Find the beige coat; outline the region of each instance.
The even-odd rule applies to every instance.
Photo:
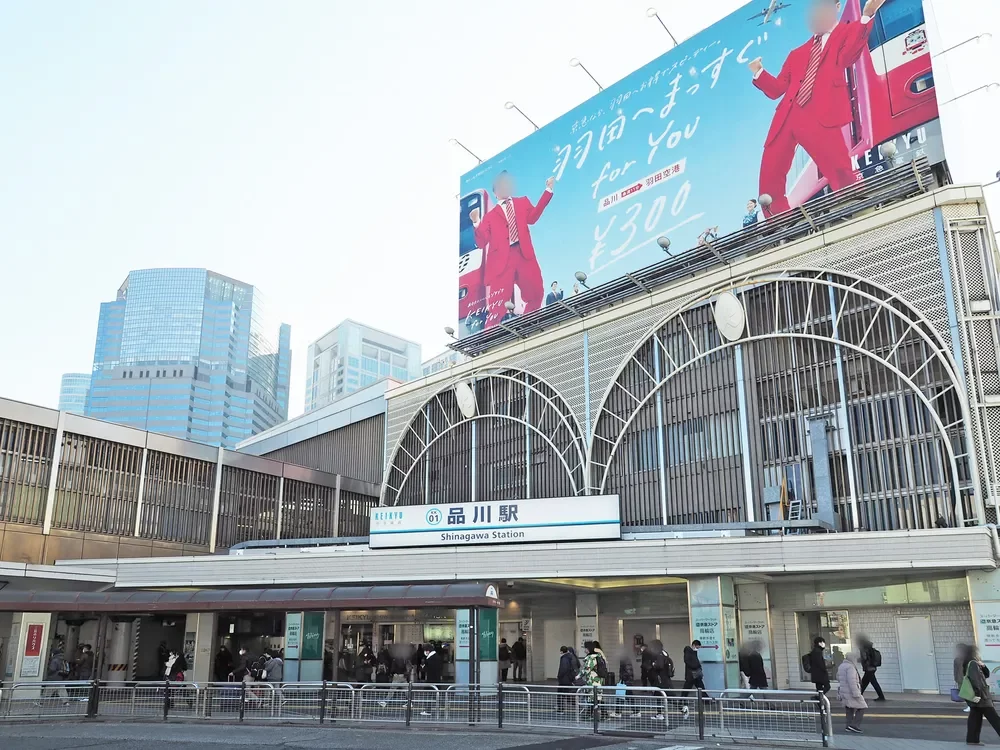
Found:
[[[837,674],[838,684],[838,696],[844,707],[855,709],[866,709],[868,705],[862,694],[860,683],[860,676],[854,656],[850,655],[840,664]]]

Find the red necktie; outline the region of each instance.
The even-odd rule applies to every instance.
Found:
[[[507,220],[509,235],[509,244],[512,246],[519,243],[519,239],[512,200],[510,197],[501,203]]]
[[[816,35],[810,53],[809,63],[806,72],[799,89],[796,99],[796,103],[801,106],[806,105],[811,98],[823,50],[822,35]]]

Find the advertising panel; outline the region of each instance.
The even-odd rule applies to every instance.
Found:
[[[575,273],[586,272],[588,286],[602,283],[753,225],[830,190],[836,190],[924,154],[932,163],[943,160],[937,104],[921,0],[755,0],[462,176],[459,197],[459,335],[469,335],[581,292]],[[765,194],[771,199],[766,207],[756,201]]]
[[[21,677],[39,677],[41,670],[41,656],[43,641],[44,626],[40,624],[29,624],[27,629],[20,674]]]
[[[610,495],[494,502],[387,507],[379,507],[371,510],[369,544],[371,548],[430,546],[461,546],[481,544],[503,544],[548,541],[619,539],[621,531],[618,495]]]

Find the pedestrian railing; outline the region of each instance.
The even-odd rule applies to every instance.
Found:
[[[0,720],[44,720],[66,718],[110,718],[118,720],[276,721],[420,726],[458,725],[524,729],[540,728],[579,732],[648,735],[703,740],[727,740],[830,744],[832,731],[829,701],[824,694],[807,692],[733,690],[716,693],[636,687],[556,687],[544,685],[437,685],[406,683],[357,684],[326,682],[292,682],[288,683],[96,682],[15,683],[0,688]]]

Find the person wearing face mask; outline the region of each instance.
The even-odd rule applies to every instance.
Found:
[[[808,667],[806,670],[810,675],[811,680],[815,686],[817,692],[828,693],[831,688],[830,680],[826,662],[825,653],[826,643],[824,637],[816,637],[813,642],[813,647],[809,654],[807,654],[803,661],[804,665]]]
[[[703,668],[698,655],[698,652],[702,645],[700,640],[694,640],[690,646],[686,646],[683,654],[685,670],[685,677],[684,690],[689,690],[696,688],[700,691],[706,691]]]

